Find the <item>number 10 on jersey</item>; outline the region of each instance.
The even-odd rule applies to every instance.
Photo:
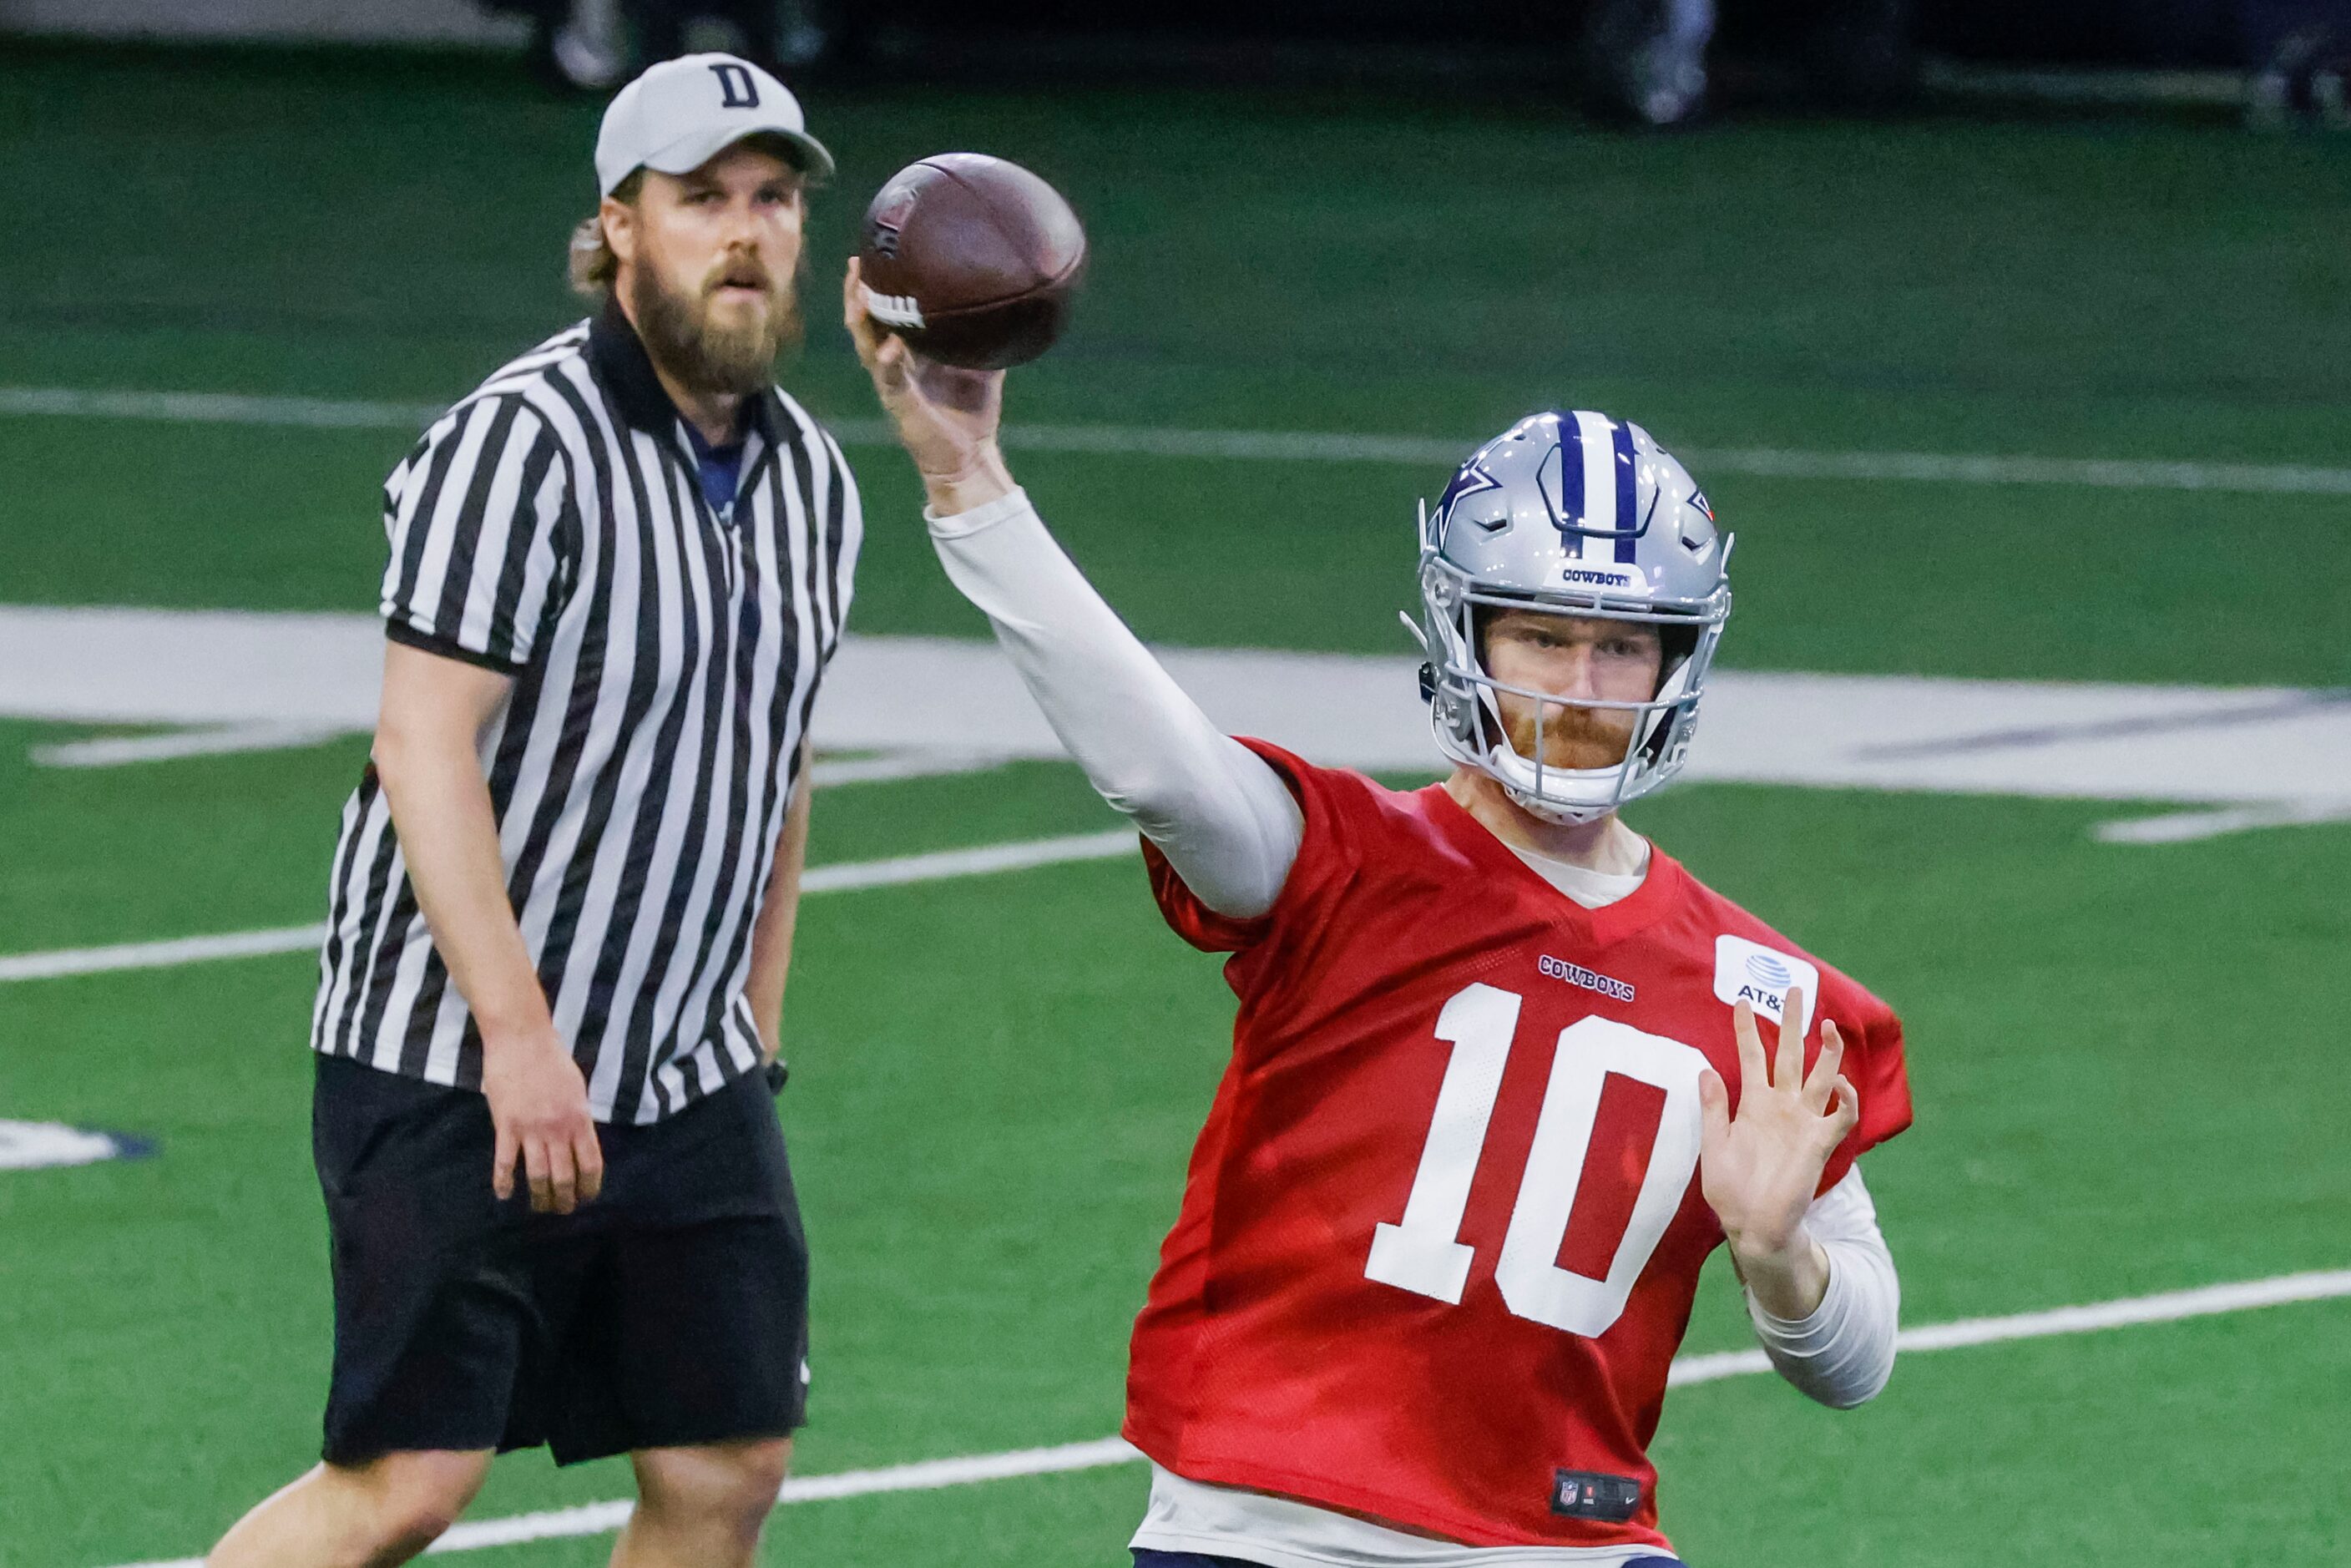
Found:
[[[1676,1212],[1698,1160],[1700,1129],[1698,1088],[1706,1058],[1694,1047],[1592,1016],[1560,1032],[1530,1153],[1494,1273],[1505,1304],[1517,1316],[1584,1337],[1597,1337],[1614,1323]],[[1366,1278],[1449,1303],[1458,1304],[1466,1289],[1475,1249],[1458,1239],[1524,999],[1518,994],[1477,983],[1454,995],[1439,1012],[1435,1038],[1454,1047],[1438,1093],[1433,1120],[1400,1222],[1378,1224],[1365,1270]],[[1647,1148],[1625,1151],[1626,1159],[1593,1159],[1592,1142],[1613,1077],[1656,1115]],[[1578,1245],[1578,1260],[1606,1260],[1598,1272],[1587,1273],[1559,1265],[1573,1221],[1581,1243],[1593,1241],[1593,1222],[1607,1227],[1595,1246]],[[1625,1191],[1623,1172],[1639,1170],[1636,1191]]]

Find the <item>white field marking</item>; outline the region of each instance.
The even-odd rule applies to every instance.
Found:
[[[2336,693],[2272,687],[2228,688],[1722,671],[1712,675],[1686,776],[1691,780],[2080,800],[2188,808],[2279,810],[2278,824],[2306,819],[2319,802],[2342,801],[2351,772],[2351,704]],[[371,615],[0,606],[0,717],[86,724],[282,725],[367,731],[375,721],[382,653],[381,624]],[[992,642],[851,636],[830,669],[812,729],[820,754],[898,754],[915,749],[1059,762],[1067,755],[1011,665]],[[1157,654],[1176,680],[1227,732],[1263,737],[1325,765],[1397,773],[1433,772],[1439,767],[1416,685],[1417,657],[1164,648]],[[2230,820],[2243,828],[2275,824],[2251,817]]]
[[[1930,58],[1923,62],[1919,79],[1931,91],[1962,97],[2022,98],[2065,105],[2161,104],[2238,108],[2244,100],[2244,81],[2241,72],[2215,70],[2015,68]]]
[[[2351,495],[2351,469],[2286,464],[2222,464],[1891,452],[1821,452],[1772,448],[1682,448],[1678,455],[1704,474],[1791,478],[2161,489],[2246,494]],[[1316,432],[1228,431],[1109,425],[1015,424],[1003,433],[1004,444],[1016,450],[1199,459],[1399,464],[1441,469],[1456,465],[1478,444],[1478,439]],[[446,410],[437,404],[200,392],[0,386],[0,414],[140,419],[169,422],[420,432]],[[881,420],[846,418],[828,425],[846,445],[894,445],[894,436]]]
[[[1139,841],[1132,831],[1120,830],[810,868],[802,878],[802,893],[810,895],[1005,873],[1053,864],[1121,858],[1137,852]],[[193,963],[316,950],[328,936],[327,925],[318,924],[158,941],[0,956],[0,984],[98,973],[178,967]]]
[[[1133,830],[1113,830],[1093,833],[1064,836],[874,861],[815,867],[805,873],[801,885],[803,894],[819,894],[898,885],[1029,869],[1044,865],[1120,858],[1139,852],[1139,841]]]
[[[1698,448],[1678,454],[1698,472],[1765,477],[2001,485],[2038,485],[2113,489],[2158,489],[2256,495],[2351,495],[2351,470],[2286,464],[2214,464],[2124,459],[2081,459],[2036,456],[1880,452],[1832,453],[1760,448],[1716,450]]]
[[[1997,1343],[2079,1333],[2351,1296],[2351,1269],[2304,1273],[2000,1317],[1970,1319],[1901,1331],[1896,1341],[1900,1351],[1912,1354]],[[1111,1467],[1139,1461],[1143,1456],[1119,1437],[786,1480],[778,1501],[788,1504],[903,1491],[936,1490],[984,1481]],[[444,1553],[554,1538],[602,1534],[619,1530],[633,1509],[622,1500],[457,1525],[428,1551]],[[1767,1372],[1771,1364],[1760,1349],[1677,1358],[1669,1371],[1668,1386],[1683,1386]],[[124,1568],[202,1568],[198,1559],[128,1565]]]
[[[2200,841],[2244,831],[2285,826],[2351,821],[2351,798],[2335,800],[2323,799],[2116,820],[2097,824],[2092,833],[2100,841],[2121,844],[2158,845]]]
[[[547,1539],[571,1538],[617,1532],[633,1513],[633,1500],[622,1500],[455,1524],[424,1550],[428,1555],[528,1542]],[[183,1568],[202,1568],[201,1563],[192,1563]]]
[[[193,963],[314,950],[326,939],[327,925],[313,925],[85,948],[42,951],[0,956],[0,983],[52,978],[96,973],[178,967]]]
[[[936,750],[913,748],[869,755],[835,758],[818,756],[810,770],[810,784],[819,789],[862,783],[901,781],[985,772],[1002,767],[1013,758],[1000,754],[948,749]]]
[[[203,756],[224,755],[309,747],[335,739],[350,732],[339,727],[262,722],[185,729],[145,736],[102,737],[35,747],[30,755],[36,765],[67,768],[103,768]]]
[[[194,727],[139,736],[100,737],[37,746],[29,753],[36,765],[65,768],[97,768],[213,756],[304,747],[368,732],[335,726],[258,722]],[[1010,759],[998,754],[912,748],[904,750],[841,758],[818,757],[810,779],[816,789],[963,775],[998,768]]]
[[[936,1490],[989,1480],[1071,1472],[1140,1462],[1142,1454],[1120,1437],[1108,1438],[788,1479],[778,1493],[780,1505],[906,1491]],[[632,1500],[614,1500],[456,1524],[425,1550],[429,1555],[552,1540],[617,1532],[633,1512]],[[134,1564],[128,1568],[202,1568],[202,1559]]]
[[[2010,1341],[2095,1332],[2112,1328],[2224,1314],[2266,1307],[2351,1296],[2351,1269],[2308,1272],[1997,1317],[1968,1319],[1898,1331],[1897,1351],[1913,1354]],[[1668,1386],[1681,1386],[1770,1370],[1764,1351],[1754,1349],[1677,1358],[1669,1370]]]
[[[88,1165],[113,1159],[122,1152],[122,1146],[112,1136],[57,1124],[0,1120],[0,1171],[17,1171]]]
[[[323,429],[400,429],[421,433],[446,411],[446,405],[229,393],[0,386],[0,414],[130,419],[181,423],[212,423]]]

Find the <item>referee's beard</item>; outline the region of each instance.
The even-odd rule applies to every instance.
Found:
[[[628,285],[630,313],[649,355],[684,386],[709,395],[756,395],[772,385],[779,359],[800,345],[804,330],[798,296],[798,277],[777,280],[756,255],[736,254],[719,261],[697,285],[683,292],[668,287],[651,265],[632,268]],[[732,313],[736,319],[714,319],[713,302],[717,290],[727,286],[756,287],[767,297],[765,310]]]

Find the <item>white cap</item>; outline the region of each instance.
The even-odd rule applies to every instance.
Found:
[[[799,102],[775,77],[754,64],[724,52],[684,56],[649,68],[617,94],[604,114],[596,147],[595,162],[601,193],[607,195],[641,166],[669,174],[685,174],[745,137],[762,134],[778,136],[796,149],[802,170],[812,178],[829,178],[835,167],[830,152],[807,132]]]

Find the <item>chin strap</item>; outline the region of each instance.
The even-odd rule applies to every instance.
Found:
[[[1614,810],[1615,807],[1568,807],[1537,798],[1489,773],[1502,788],[1507,797],[1521,810],[1541,820],[1559,826],[1583,825],[1600,820]]]

